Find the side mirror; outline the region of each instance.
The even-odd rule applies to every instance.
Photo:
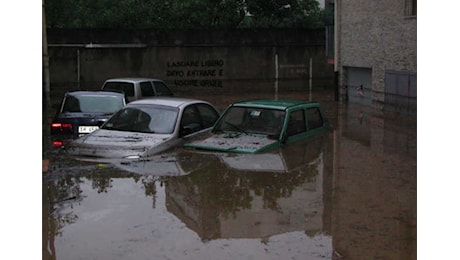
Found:
[[[185,126],[181,128],[180,131],[180,136],[182,137],[188,135],[192,133],[191,128],[190,128],[186,126]]]
[[[200,125],[197,123],[193,123],[186,125],[181,128],[179,133],[180,137],[182,137],[190,134],[200,130]]]

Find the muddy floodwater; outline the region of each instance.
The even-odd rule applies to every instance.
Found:
[[[232,259],[402,259],[417,259],[417,170],[416,145],[417,141],[416,116],[390,112],[380,109],[334,101],[334,93],[312,93],[294,92],[275,96],[280,98],[312,99],[320,102],[334,129],[329,134],[258,155],[244,155],[217,153],[204,153],[178,148],[144,160],[93,162],[80,161],[65,154],[62,150],[44,146],[42,188],[42,259],[72,260],[77,259],[141,259]],[[231,102],[248,98],[275,97],[269,93],[265,95],[204,96],[222,110]]]

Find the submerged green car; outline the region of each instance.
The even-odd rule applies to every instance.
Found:
[[[254,100],[249,101],[234,103],[227,108],[222,115],[216,122],[211,132],[211,136],[185,144],[186,147],[204,150],[224,152],[246,153],[250,154],[254,153],[258,153],[309,138],[310,137],[322,134],[330,130],[330,125],[323,111],[318,103],[295,100]]]

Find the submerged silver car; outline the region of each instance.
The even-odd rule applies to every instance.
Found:
[[[218,110],[207,101],[174,97],[156,97],[132,102],[116,113],[97,130],[88,135],[73,141],[67,150],[70,154],[80,157],[119,158],[136,158],[147,157],[181,145],[192,138],[209,132],[219,116]]]

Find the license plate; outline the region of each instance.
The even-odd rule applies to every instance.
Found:
[[[79,133],[90,133],[100,128],[97,126],[79,126]]]

